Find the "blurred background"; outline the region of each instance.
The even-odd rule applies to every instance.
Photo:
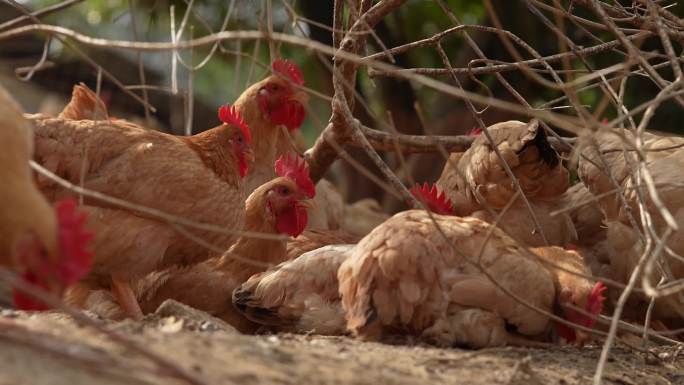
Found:
[[[0,42],[0,82],[11,91],[27,112],[40,112],[56,115],[68,101],[73,85],[82,82],[94,89],[98,86],[98,71],[83,58],[88,57],[141,97],[145,96],[157,112],[149,111],[105,76],[101,78],[100,91],[113,116],[128,119],[147,127],[177,134],[196,133],[219,124],[215,111],[219,105],[233,102],[248,85],[263,78],[273,54],[295,62],[304,70],[307,86],[325,95],[332,95],[328,58],[300,48],[276,45],[270,48],[267,42],[227,42],[180,52],[181,61],[196,68],[192,72],[179,63],[177,69],[177,93],[173,93],[172,52],[148,52],[138,54],[130,51],[97,49],[51,39],[45,62],[29,77],[30,68],[41,61],[47,36],[32,34]],[[97,0],[82,1],[70,0],[67,7],[40,17],[41,22],[70,28],[90,36],[137,41],[170,41],[172,20],[177,31],[190,7],[181,41],[222,30],[250,30],[267,28],[267,9],[269,5],[274,30],[308,37],[332,46],[331,32],[320,26],[332,25],[333,0],[270,1],[264,0],[238,1]],[[399,132],[410,134],[462,134],[477,125],[463,102],[414,85],[404,80],[379,76],[370,77],[366,69],[358,72],[357,91],[366,103],[356,103],[354,114],[367,126],[384,129],[390,120]],[[378,25],[375,32],[386,47],[393,47],[428,37],[454,25],[435,2],[414,0],[401,7]],[[500,0],[493,2],[504,27],[520,37],[544,56],[560,52],[558,39],[526,7],[523,2]],[[376,198],[388,212],[402,209],[402,204],[385,195],[382,190],[342,162],[337,162],[327,177],[336,183],[349,203],[367,197]],[[401,178],[432,181],[438,177],[445,160],[438,154],[409,155],[404,169],[394,154],[383,154],[387,162]],[[518,71],[502,73],[516,90],[535,107],[562,96],[560,91],[545,88]],[[309,115],[301,131],[310,147],[331,116],[329,100],[312,94]],[[684,111],[669,100],[661,106],[651,124],[652,129],[680,134],[684,133]],[[510,101],[516,101],[492,74],[473,77],[465,75],[458,78],[468,90]],[[449,0],[448,5],[463,24],[492,25],[482,2]],[[434,48],[426,47],[395,56],[398,65],[405,68],[444,68]],[[477,57],[459,34],[453,34],[442,42],[453,67],[465,67]],[[654,97],[658,90],[648,79],[632,75],[626,88],[625,103],[630,108]],[[505,62],[513,61],[496,34],[470,31],[472,37],[488,57]],[[599,117],[615,117],[615,111],[604,101],[601,89],[593,88],[579,93],[581,102]],[[597,39],[612,40],[612,35],[583,29],[566,22],[566,34],[578,45],[589,46],[597,44]],[[625,53],[615,50],[588,57],[587,62],[596,69],[625,61]],[[4,1],[0,1],[0,32],[29,22],[7,24],[24,13]],[[486,124],[522,117],[489,108],[482,115]],[[65,2],[38,0],[18,2],[27,9],[33,11]],[[576,72],[564,73],[567,78],[587,71],[580,60],[571,60],[570,65]],[[352,154],[371,170],[377,172],[361,151],[351,149]],[[369,53],[383,51],[375,39],[369,39]],[[684,16],[684,3],[669,9],[675,14]],[[645,49],[660,42],[646,40],[638,43]],[[416,112],[417,108],[425,115],[424,123]],[[141,83],[147,85],[146,97],[140,87]],[[572,110],[560,109],[556,111],[572,114]],[[448,76],[436,75],[448,83]],[[568,104],[561,100],[556,106]]]

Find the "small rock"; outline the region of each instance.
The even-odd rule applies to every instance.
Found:
[[[161,304],[155,312],[154,315],[158,317],[170,317],[172,316],[189,322],[184,323],[188,327],[193,323],[200,325],[199,330],[204,331],[221,331],[239,333],[236,329],[227,323],[202,311],[191,307],[171,299],[167,299]]]
[[[177,319],[173,316],[162,319],[161,324],[160,331],[164,333],[171,334],[180,332],[183,328],[183,323],[184,325],[183,319]]]

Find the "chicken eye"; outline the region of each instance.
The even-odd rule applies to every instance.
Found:
[[[288,195],[290,191],[289,188],[285,187],[280,187],[279,189],[279,193],[282,195]]]

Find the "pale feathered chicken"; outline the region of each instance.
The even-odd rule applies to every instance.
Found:
[[[619,139],[612,139],[623,133],[627,138],[632,138],[632,134],[628,131],[613,130],[602,135],[599,149],[603,154],[617,182],[624,191],[623,195],[629,207],[622,206],[619,195],[613,194],[601,199],[601,206],[606,216],[608,252],[609,256],[609,275],[615,280],[627,283],[644,250],[644,240],[641,236],[643,223],[638,203],[640,193],[645,197],[644,209],[650,215],[653,226],[658,234],[662,234],[668,226],[647,189],[640,180],[633,180],[630,176],[630,172],[635,172],[638,168],[635,164],[636,157],[632,153],[631,160],[627,162],[622,151],[623,145]],[[657,189],[659,198],[672,215],[680,230],[673,233],[667,242],[668,248],[677,255],[684,255],[684,236],[680,228],[684,225],[684,178],[681,171],[684,166],[684,150],[680,147],[684,142],[684,138],[660,137],[648,133],[644,139],[646,165]],[[681,320],[684,316],[684,306],[679,293],[656,300],[654,310],[654,317],[673,327],[683,326]],[[597,194],[613,190],[609,179],[595,166],[586,160],[580,158],[581,177],[591,191]],[[656,266],[649,277],[651,284],[656,286],[661,277],[662,271],[672,280],[684,278],[684,264],[679,257],[673,257],[665,250],[663,254],[664,270]],[[641,306],[642,313],[648,300],[641,295],[634,294],[630,305],[634,307]],[[632,227],[629,217],[630,212],[640,229],[636,230]],[[595,151],[588,153],[592,160],[599,157]],[[617,298],[618,292],[611,290],[611,298]],[[623,148],[630,148],[630,144]]]
[[[351,256],[339,267],[338,276],[343,307],[346,313],[348,329],[357,336],[369,339],[381,339],[384,335],[396,333],[409,333],[440,345],[466,344],[475,347],[495,346],[514,343],[521,338],[506,331],[506,323],[513,324],[521,335],[533,336],[543,334],[550,324],[548,317],[524,306],[509,298],[474,266],[490,227],[487,223],[477,219],[432,215],[447,239],[435,227],[426,211],[412,210],[395,215],[361,241]],[[481,264],[502,286],[537,307],[548,311],[552,310],[555,294],[552,275],[537,261],[527,256],[519,245],[499,230],[494,230],[484,249]],[[470,330],[477,326],[468,323],[476,319],[485,333],[473,334]]]
[[[266,239],[245,234],[239,238],[226,253],[190,267],[177,267],[154,273],[135,283],[134,291],[144,314],[153,313],[166,299],[173,299],[209,313],[224,320],[243,332],[253,332],[256,326],[236,312],[231,303],[233,289],[254,274],[283,261],[287,258],[285,239]],[[275,166],[277,177],[256,189],[247,199],[244,230],[265,235],[288,235],[296,238],[303,230],[307,221],[306,208],[314,194],[314,186],[309,177],[305,162],[294,157],[286,157],[278,160]],[[105,291],[93,291],[88,296],[85,307],[105,318],[120,319],[123,315],[122,310]]]
[[[224,106],[218,112],[223,124],[192,137],[179,137],[144,129],[124,121],[71,120],[34,117],[36,149],[36,160],[49,170],[74,184],[197,222],[211,224],[239,232],[243,225],[245,196],[242,181],[252,157],[251,139],[248,127],[234,109]],[[141,313],[130,286],[131,281],[141,278],[150,272],[178,264],[192,264],[209,257],[207,250],[188,238],[179,234],[174,227],[165,221],[85,197],[84,206],[90,214],[89,223],[97,234],[94,243],[96,257],[93,269],[81,284],[74,286],[67,295],[67,302],[80,307],[92,288],[111,288],[129,316],[140,319]],[[237,238],[236,234],[193,230],[188,231],[217,247],[226,248]],[[42,192],[53,201],[73,194],[51,180],[39,176],[38,184]]]
[[[544,236],[550,245],[565,245],[576,236],[571,222],[567,216],[552,217],[548,214],[558,207],[559,198],[567,189],[569,184],[568,173],[561,163],[558,153],[548,143],[544,129],[539,127],[538,121],[533,120],[527,124],[517,121],[501,122],[488,127],[488,131],[501,154],[518,180],[523,192],[532,205],[535,215],[541,226],[544,237],[540,233],[526,205],[519,196],[501,219],[501,227],[517,240],[531,246],[545,246]],[[465,153],[452,153],[436,185],[454,202],[454,213],[461,216],[470,215],[492,223],[500,212],[515,195],[517,191],[503,167],[501,162],[484,135],[479,135]]]
[[[28,163],[33,158],[33,130],[30,123],[23,115],[20,107],[4,88],[0,85],[0,146],[0,199],[4,207],[0,210],[0,265],[18,272],[23,282],[47,291],[60,298],[63,291],[87,273],[92,264],[92,254],[87,249],[89,241],[92,236],[84,227],[85,215],[77,212],[75,201],[65,200],[56,203],[55,208],[50,205],[34,183]],[[45,304],[15,288],[13,296],[14,307],[25,310],[42,310],[48,308]]]
[[[498,287],[475,265],[478,261],[491,277],[503,287],[529,304],[550,313],[554,311],[554,305],[574,301],[593,304],[599,300],[592,290],[586,293],[586,286],[557,287],[554,272],[503,232],[476,218],[433,215],[434,220],[440,225],[445,239],[425,211],[411,210],[394,216],[363,239],[349,258],[341,265],[338,274],[342,304],[346,314],[348,328],[354,335],[369,339],[380,339],[389,334],[408,333],[443,346],[464,345],[474,347],[499,346],[508,344],[537,345],[527,337],[543,337],[551,325],[548,316],[527,307],[510,297]],[[516,332],[508,332],[507,325],[511,325]],[[594,293],[592,301],[585,299]]]
[[[605,129],[595,133],[591,140],[581,147],[581,154],[578,165],[578,175],[591,193],[599,197],[599,203],[607,219],[615,219],[622,206],[621,198],[613,192],[619,187],[623,187],[629,178],[630,172],[636,170],[636,154],[632,151],[626,151],[629,157],[625,158],[625,151],[634,148],[635,136],[630,130],[615,128],[617,129]],[[680,151],[684,143],[684,137],[660,136],[645,132],[643,138],[643,147],[646,164]]]

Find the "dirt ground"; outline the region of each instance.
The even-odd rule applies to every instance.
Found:
[[[289,334],[249,336],[240,334],[226,324],[201,312],[176,304],[164,303],[158,311],[141,322],[126,321],[118,323],[99,321],[106,329],[118,332],[154,351],[205,384],[408,384],[504,384],[521,385],[554,384],[567,385],[591,383],[600,347],[591,346],[580,349],[561,347],[550,349],[499,348],[481,350],[441,349],[425,346],[402,346],[363,342],[349,338],[294,335]],[[3,309],[0,319],[0,385],[45,384],[60,385],[101,384],[182,384],[187,382],[179,379],[164,368],[89,326],[80,326],[69,316],[56,312],[31,315]],[[624,347],[612,349],[604,384],[684,384],[684,356],[671,347],[655,347],[648,353],[640,353]]]

